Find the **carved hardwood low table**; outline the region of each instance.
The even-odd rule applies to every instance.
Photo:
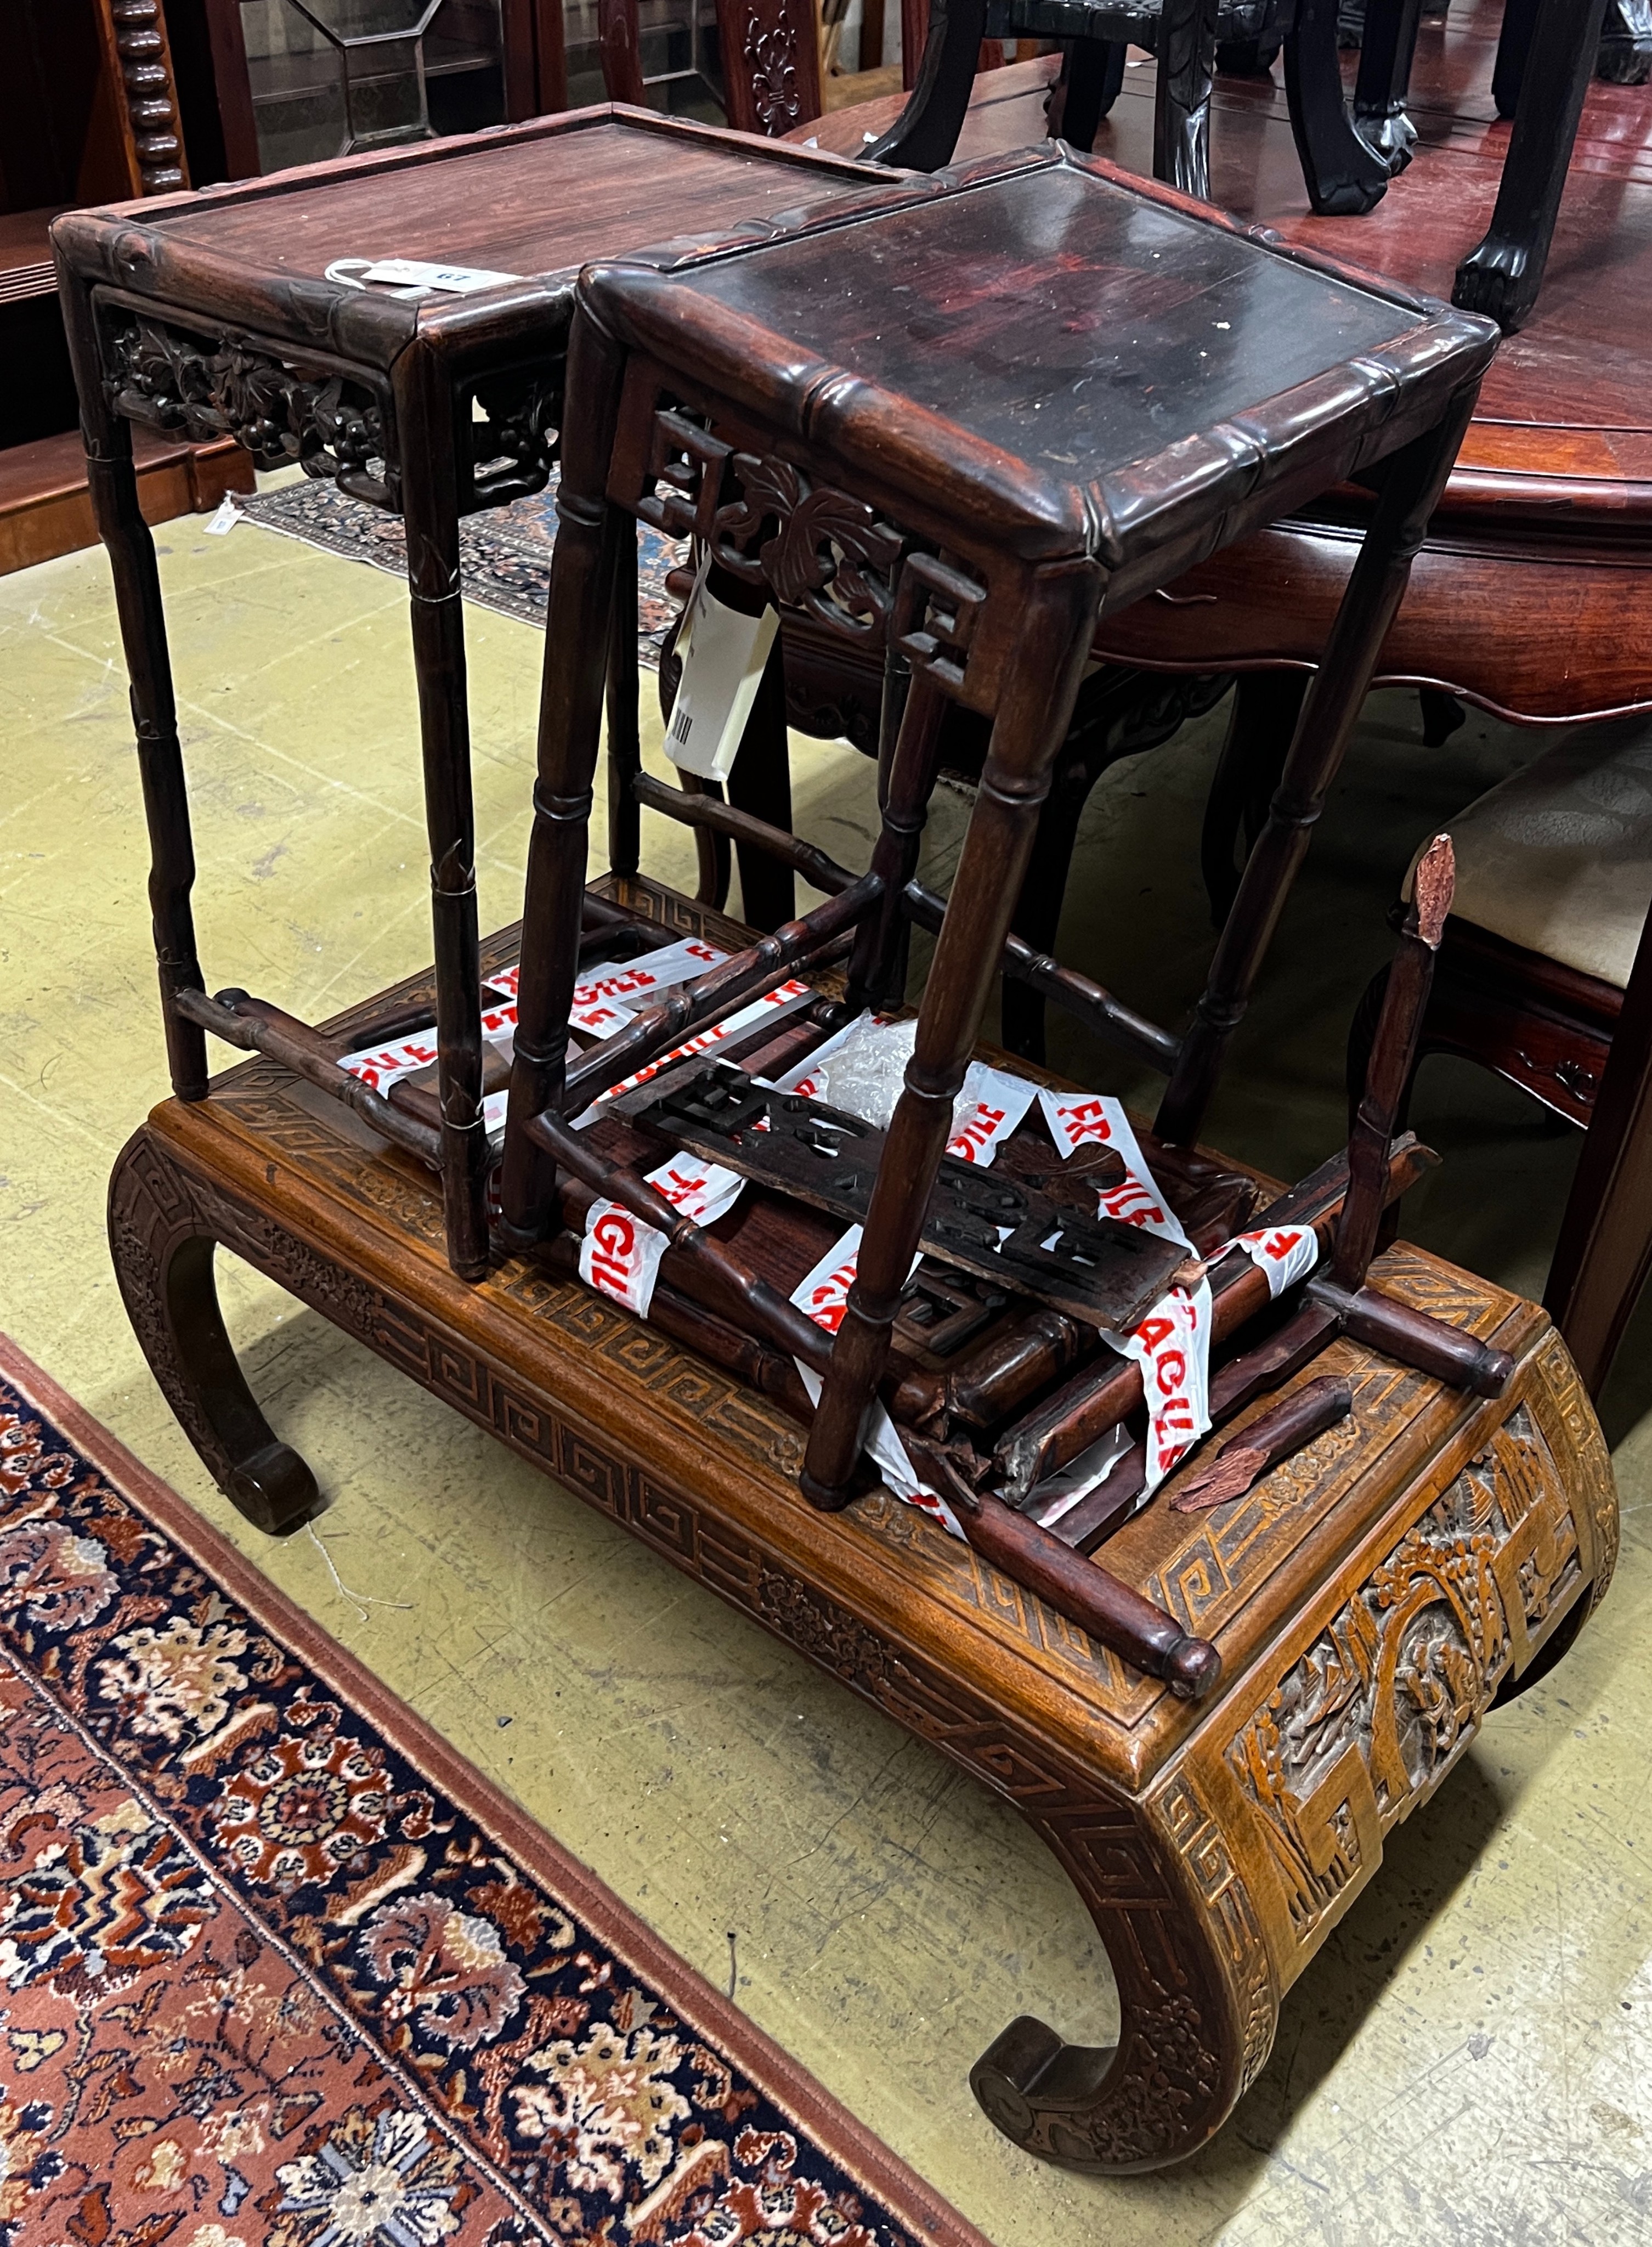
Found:
[[[111,1241],[126,1304],[158,1381],[212,1473],[263,1528],[293,1529],[322,1503],[308,1467],[270,1431],[237,1368],[212,1290],[214,1245],[232,1250],[1007,1798],[1057,1854],[1095,1917],[1118,1979],[1123,2027],[1116,2051],[1075,2048],[1035,2020],[1013,2024],[973,2071],[974,2091],[998,2127],[1033,2152],[1099,2171],[1152,2168],[1189,2154],[1212,2134],[1269,2055],[1281,1999],[1380,1864],[1385,1835],[1431,1793],[1472,1739],[1487,1706],[1550,1663],[1608,1582],[1618,1533],[1609,1460],[1563,1345],[1537,1308],[1403,1243],[1379,1259],[1374,1275],[1389,1294],[1512,1355],[1514,1375],[1497,1402],[1458,1390],[1345,1339],[1316,1361],[1348,1380],[1353,1414],[1240,1500],[1203,1514],[1150,1506],[1113,1536],[1108,1555],[1222,1656],[1220,1689],[1191,1703],[1122,1662],[917,1512],[878,1490],[839,1515],[816,1512],[798,1493],[805,1431],[774,1398],[535,1255],[502,1260],[476,1286],[451,1271],[438,1178],[302,1078],[260,1055],[214,1082],[208,1099],[160,1106],[122,1153],[110,1188]],[[598,887],[661,930],[735,947],[750,934],[638,878],[610,878]],[[434,1004],[430,976],[382,994],[331,1028],[343,1047],[368,1023]],[[516,956],[509,931],[481,947],[487,969]]]
[[[474,836],[458,535],[460,517],[544,488],[556,457],[563,362],[576,274],[590,257],[678,237],[734,238],[829,191],[841,195],[866,172],[842,159],[611,106],[393,152],[358,156],[208,191],[67,215],[52,229],[97,516],[116,581],[150,830],[156,936],[173,1089],[188,1100],[205,1089],[207,1032],[258,1049],[306,1035],[305,1026],[233,1011],[206,999],[189,904],[194,866],[160,584],[133,473],[133,423],[200,439],[236,437],[264,468],[297,465],[405,519],[440,993],[440,1117],[433,1127],[379,1117],[445,1174],[449,1251],[456,1270],[476,1275],[487,1260]],[[496,284],[459,294],[363,280],[364,269],[381,258],[464,269]],[[630,646],[615,667],[614,723],[635,730],[636,664]]]

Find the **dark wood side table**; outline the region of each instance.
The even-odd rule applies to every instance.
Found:
[[[405,517],[440,996],[440,1130],[376,1105],[379,1127],[442,1173],[453,1267],[473,1280],[487,1267],[481,1025],[459,518],[543,488],[556,455],[563,356],[577,269],[593,256],[667,238],[731,236],[867,174],[847,160],[606,106],[406,151],[297,170],[249,185],[66,215],[52,231],[99,525],[111,557],[130,673],[154,865],[152,898],[173,1086],[185,1101],[206,1096],[208,1030],[246,1048],[290,1051],[296,1037],[342,1097],[352,1087],[313,1033],[249,1001],[246,1013],[206,996],[189,905],[194,869],[159,578],[133,478],[132,425],[240,441],[264,468],[293,462]],[[481,294],[410,296],[329,277],[340,261],[396,256],[521,276]],[[635,732],[635,662],[631,652],[616,668],[615,723]]]
[[[894,1001],[904,973],[902,899],[915,869],[945,698],[993,721],[992,741],[923,1001],[914,1055],[883,1153],[854,1285],[811,1432],[803,1488],[817,1505],[845,1504],[923,1219],[1099,615],[1129,607],[1201,558],[1351,475],[1381,487],[1369,530],[1192,1023],[1183,1036],[1137,1024],[1124,1041],[1170,1078],[1154,1128],[1160,1140],[1191,1146],[1340,759],[1497,339],[1490,323],[1307,259],[1177,195],[1049,144],[821,213],[756,247],[709,256],[604,263],[584,273],[573,331],[517,1032],[502,1184],[504,1240],[523,1248],[556,1228],[557,1162],[580,1166],[563,1110],[604,659],[631,516],[701,539],[732,577],[891,659],[891,729],[874,897],[856,902],[849,1005]],[[633,788],[634,753],[615,736],[614,801]],[[618,835],[623,871],[635,867],[635,832]]]

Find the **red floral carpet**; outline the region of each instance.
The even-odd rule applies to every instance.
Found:
[[[522,2247],[543,2240],[645,2247],[986,2247],[971,2229],[541,1830],[512,1806],[21,1356],[0,1340],[0,2247]]]

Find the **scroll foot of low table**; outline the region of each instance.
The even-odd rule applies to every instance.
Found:
[[[1132,1927],[1130,1942],[1112,1953],[1123,2010],[1119,2044],[1108,2049],[1069,2044],[1043,2022],[1027,2015],[1012,2021],[971,2070],[971,2088],[987,2118],[1007,2137],[1031,2154],[1089,2174],[1122,2174],[1157,2169],[1193,2154],[1220,2128],[1245,2085],[1241,2055],[1225,2009],[1214,2006],[1199,1958],[1184,1950],[1176,1927],[1157,1913],[1143,1927]],[[1273,2006],[1266,2010],[1266,2042],[1272,2041]]]
[[[121,1153],[111,1179],[107,1212],[112,1257],[129,1318],[150,1368],[178,1420],[226,1495],[253,1526],[275,1536],[291,1533],[323,1510],[325,1504],[307,1462],[270,1428],[245,1379],[224,1324],[216,1293],[213,1259],[219,1240],[210,1212],[177,1169],[158,1158],[147,1131],[139,1131]]]

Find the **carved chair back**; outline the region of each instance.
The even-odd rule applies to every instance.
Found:
[[[776,139],[822,114],[820,59],[813,0],[716,0],[716,22],[727,122],[733,128]],[[642,62],[638,0],[599,0],[598,29],[604,79],[610,99],[639,106],[651,106]]]

